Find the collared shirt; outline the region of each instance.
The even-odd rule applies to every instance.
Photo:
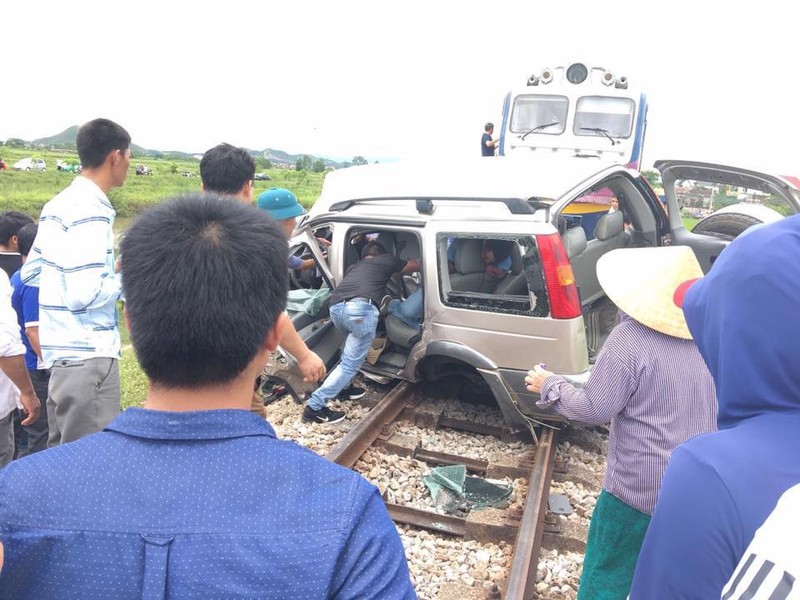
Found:
[[[20,331],[15,312],[11,304],[11,295],[12,291],[8,277],[4,271],[0,269],[0,356],[5,357],[21,355],[25,353],[25,347],[22,343],[20,336]],[[0,418],[6,417],[10,412],[19,407],[19,390],[4,373],[0,370]]]
[[[591,375],[584,388],[577,389],[560,376],[548,376],[542,384],[540,407],[552,406],[561,414],[572,420],[593,425],[610,422],[607,464],[603,488],[633,508],[649,515],[653,512],[666,465],[674,448],[694,436],[716,430],[717,405],[713,380],[693,341],[668,336],[653,330],[623,314],[619,325],[611,332],[600,353]]]
[[[265,420],[242,409],[170,413],[129,407],[101,432],[14,462],[0,472],[0,538],[5,546],[5,565],[0,574],[0,596],[21,599],[228,598],[289,599],[354,598],[415,599],[401,541],[376,488],[354,472],[334,464],[291,441],[279,441]]]
[[[77,176],[72,184],[47,203],[41,213],[37,237],[22,271],[23,283],[40,287],[40,340],[45,367],[50,368],[56,360],[79,360],[96,357],[119,358],[120,340],[117,326],[116,301],[120,298],[121,280],[115,273],[113,223],[115,212],[104,192],[87,177]]]

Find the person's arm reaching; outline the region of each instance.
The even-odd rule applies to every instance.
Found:
[[[414,272],[420,270],[420,259],[411,259],[406,262],[406,264],[400,272],[403,274]]]
[[[283,333],[279,343],[281,347],[295,358],[306,382],[314,382],[322,380],[326,373],[325,365],[318,355],[309,349],[297,332],[291,320],[287,318]]]
[[[607,423],[623,409],[638,386],[639,374],[630,372],[630,366],[616,352],[616,346],[620,345],[618,332],[612,331],[584,388],[577,388],[561,377],[539,368],[529,372],[526,378],[527,389],[532,392],[541,394],[541,398],[536,405],[542,408],[553,407],[558,413],[572,420],[587,424],[596,425]]]

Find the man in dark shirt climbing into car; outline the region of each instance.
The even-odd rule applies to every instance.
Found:
[[[345,412],[328,409],[327,404],[331,399],[340,396],[355,400],[364,395],[364,389],[352,387],[351,382],[363,363],[374,339],[380,314],[379,309],[380,303],[386,292],[386,284],[394,273],[408,273],[419,270],[419,259],[407,261],[387,253],[383,245],[376,241],[370,241],[362,250],[361,260],[348,269],[342,281],[330,296],[330,316],[335,326],[347,335],[340,361],[320,387],[311,394],[302,416],[303,422],[334,423],[343,420]]]

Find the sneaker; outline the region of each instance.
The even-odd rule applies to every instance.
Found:
[[[323,406],[320,410],[313,410],[307,404],[302,415],[302,421],[308,423],[313,423],[330,424],[338,422],[345,418],[345,413],[341,411],[330,410],[327,406]]]
[[[344,400],[356,400],[362,398],[366,394],[366,390],[362,388],[351,385],[344,389],[338,394],[338,398]]]
[[[388,316],[389,312],[389,304],[392,299],[391,295],[385,295],[382,299],[380,303],[379,312],[380,310],[380,315],[384,317]]]

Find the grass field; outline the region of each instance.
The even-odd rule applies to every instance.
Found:
[[[75,174],[56,170],[56,159],[78,163],[77,154],[57,151],[32,152],[28,150],[0,147],[0,155],[8,165],[8,171],[0,171],[0,208],[17,209],[37,218],[45,203],[69,184]],[[119,217],[134,216],[143,209],[171,196],[185,192],[192,192],[200,190],[199,160],[183,160],[140,158],[132,156],[129,175],[124,186],[110,191],[108,195]],[[255,196],[272,186],[283,187],[292,190],[304,206],[310,207],[319,195],[325,174],[276,168],[265,171],[272,179],[271,181],[255,181]],[[12,171],[12,165],[20,159],[28,156],[43,158],[47,165],[47,171]],[[153,176],[135,176],[136,164],[146,164],[153,172]],[[184,176],[184,171],[191,176]]]
[[[683,223],[687,230],[691,231],[694,227],[699,221],[700,219],[688,217],[683,217],[685,218],[682,218]]]

